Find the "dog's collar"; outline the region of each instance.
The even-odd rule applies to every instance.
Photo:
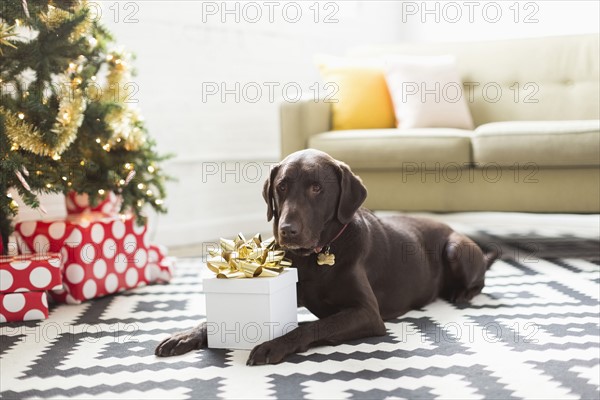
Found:
[[[325,247],[325,249],[329,249],[332,243],[336,240],[342,235],[346,228],[347,228],[348,224],[345,224],[340,230],[337,234],[329,243],[324,246],[320,246],[315,248],[314,251],[314,253],[321,253],[321,252]]]

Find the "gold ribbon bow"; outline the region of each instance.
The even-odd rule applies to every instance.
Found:
[[[207,263],[208,268],[216,274],[219,279],[235,278],[272,277],[278,276],[282,272],[284,268],[291,266],[291,261],[284,258],[286,252],[278,248],[274,238],[272,238],[262,241],[260,234],[255,235],[252,239],[246,240],[241,232],[234,240],[220,238],[220,248],[215,250],[209,250],[210,257]]]

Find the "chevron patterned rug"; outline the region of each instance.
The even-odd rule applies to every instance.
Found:
[[[201,281],[205,268],[200,259],[180,259],[175,278],[169,285],[150,286],[76,306],[62,305],[53,308],[48,320],[16,324],[5,324],[0,327],[1,398],[175,398],[188,399],[211,398],[401,398],[544,399],[599,398],[600,356],[600,254],[598,241],[564,239],[569,242],[563,255],[545,239],[542,247],[523,247],[524,240],[502,242],[503,258],[495,263],[488,274],[484,291],[467,307],[456,307],[442,300],[386,323],[389,335],[335,346],[320,347],[292,357],[278,366],[246,367],[249,351],[207,349],[172,358],[156,358],[153,353],[156,344],[170,333],[196,325],[206,313]],[[300,321],[314,318],[305,310],[299,310]],[[530,243],[539,243],[539,238],[532,238]]]

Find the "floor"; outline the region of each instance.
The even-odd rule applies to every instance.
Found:
[[[336,399],[407,398],[445,399],[452,398],[485,399],[600,399],[600,223],[598,215],[436,214],[428,216],[447,222],[457,230],[500,245],[504,253],[486,275],[486,287],[469,305],[457,306],[441,300],[386,322],[387,336],[359,340],[336,346],[323,346],[289,357],[283,364],[250,368],[245,365],[249,352],[245,350],[203,349],[177,357],[158,358],[153,355],[155,346],[169,334],[194,326],[206,317],[206,303],[202,280],[210,273],[200,257],[179,258],[172,283],[144,287],[76,305],[52,306],[48,320],[6,324],[0,327],[0,393],[1,398],[182,398],[274,398]],[[170,250],[172,254],[201,254],[202,245]],[[306,309],[298,309],[299,322],[315,319]],[[527,251],[528,244],[534,245],[535,252]]]

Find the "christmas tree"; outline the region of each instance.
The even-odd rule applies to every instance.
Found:
[[[132,81],[131,55],[115,48],[111,35],[96,19],[84,0],[2,0],[0,8],[0,233],[5,242],[11,230],[11,220],[18,212],[16,203],[7,192],[14,187],[27,205],[39,208],[38,193],[88,193],[92,205],[112,190],[122,197],[122,211],[131,210],[143,222],[142,210],[146,204],[163,213],[164,183],[167,178],[160,169],[160,162],[167,158],[156,153],[155,144],[148,136],[135,102],[136,85]]]

